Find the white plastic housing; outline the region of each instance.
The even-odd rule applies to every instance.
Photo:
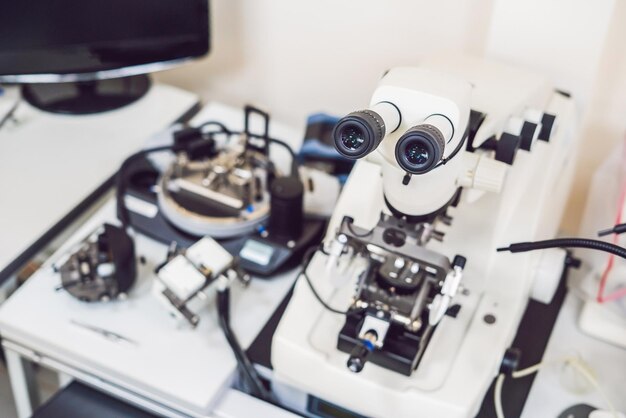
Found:
[[[626,329],[626,320],[623,315],[617,313],[597,302],[593,301],[587,301],[583,306],[579,320],[579,325],[584,332],[594,337],[608,342],[615,345],[626,348],[626,332],[623,331]]]
[[[234,258],[223,247],[210,237],[204,237],[187,249],[184,255],[178,255],[160,269],[152,287],[152,292],[166,307],[172,316],[184,323],[187,321],[181,314],[162,293],[167,288],[173,292],[179,299],[187,301],[186,305],[188,309],[195,313],[207,305],[213,292],[212,286],[207,284],[207,279],[215,279],[231,266]],[[207,278],[201,270],[208,274]]]
[[[413,175],[408,185],[404,185],[402,181],[406,173],[397,163],[395,153],[396,144],[402,135],[412,127],[425,123],[431,124],[440,129],[446,140],[444,158],[448,158],[461,142],[469,119],[471,84],[463,79],[420,68],[401,67],[392,69],[382,78],[371,99],[371,107],[382,102],[391,102],[400,111],[401,119],[398,129],[386,135],[377,151],[384,159],[382,165],[385,197],[395,209],[405,214],[413,216],[425,215],[436,211],[446,205],[453,197],[457,188],[456,181],[462,170],[464,153],[461,152],[448,163],[425,174]]]
[[[531,298],[545,304],[550,304],[557,289],[565,267],[565,261],[567,257],[567,253],[564,249],[558,248],[548,249],[538,253],[538,261],[535,270],[535,275],[532,289],[531,290]]]
[[[381,117],[383,121],[385,126],[385,130],[386,134],[393,132],[400,127],[401,117],[399,110],[396,106],[389,102],[383,101],[384,102],[379,102],[371,106],[371,110],[377,113]]]
[[[331,175],[323,171],[303,166],[299,168],[299,172],[304,188],[304,210],[307,215],[326,217],[331,216],[340,192],[341,187],[339,181],[336,176]]]
[[[159,280],[179,298],[183,300],[186,300],[202,288],[205,284],[206,278],[187,258],[182,255],[178,255],[159,270],[158,276]]]
[[[272,364],[281,402],[304,413],[301,394],[310,394],[365,416],[404,418],[419,416],[443,418],[471,418],[477,414],[484,397],[498,372],[504,353],[511,344],[529,299],[536,274],[537,253],[508,254],[496,252],[496,248],[515,242],[553,238],[556,234],[572,180],[575,145],[575,107],[572,100],[552,91],[543,78],[478,60],[462,60],[456,57],[452,61],[432,68],[444,68],[470,80],[474,86],[471,107],[489,115],[480,129],[484,138],[501,133],[512,116],[522,117],[525,110],[532,107],[556,115],[559,122],[549,141],[538,141],[532,152],[519,152],[514,165],[505,170],[492,166],[493,172],[508,171],[502,178],[502,191],[498,194],[487,194],[475,201],[462,200],[449,214],[454,218],[442,242],[431,240],[427,247],[452,259],[457,254],[465,256],[468,261],[463,273],[463,287],[468,291],[458,293],[453,301],[462,306],[456,319],[445,315],[435,330],[417,370],[408,377],[370,363],[357,375],[346,368],[347,354],[336,349],[337,336],[344,323],[344,317],[324,310],[304,280],[298,280],[291,300],[274,335],[272,346]],[[384,208],[383,190],[389,199],[392,194],[406,210],[422,211],[442,196],[439,188],[446,185],[444,170],[414,177],[403,193],[398,185],[403,173],[387,158],[395,145],[394,139],[413,122],[405,123],[405,107],[402,128],[384,140],[377,157],[356,164],[340,197],[329,226],[327,237],[334,237],[343,216],[351,216],[357,226],[373,228]],[[320,297],[334,308],[344,310],[350,305],[354,292],[354,280],[337,281],[338,270],[346,271],[345,276],[355,269],[346,257],[341,257],[338,268],[327,270],[327,255],[316,253],[306,271]],[[375,95],[393,91],[396,97],[413,98],[414,91],[382,84]],[[486,188],[499,189],[498,183],[489,187],[486,177],[478,181]],[[471,164],[463,164],[454,170],[478,166],[477,158]],[[488,315],[495,317],[493,324],[483,320]],[[466,94],[467,84],[455,84]],[[431,105],[437,101],[426,94],[425,98]],[[397,180],[390,185],[388,178],[395,175]],[[470,158],[466,152],[463,160]]]
[[[508,169],[508,165],[483,154],[471,153],[466,153],[464,160],[465,168],[458,180],[458,186],[486,192],[499,193],[503,187]]]
[[[186,250],[185,257],[188,259],[196,266],[203,266],[211,271],[211,273],[214,277],[219,275],[231,265],[233,261],[232,255],[213,239],[209,237],[204,237]]]

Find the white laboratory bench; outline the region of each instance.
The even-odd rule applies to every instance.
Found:
[[[115,203],[112,197],[88,219],[25,284],[20,287],[0,308],[0,330],[19,416],[29,417],[38,401],[30,370],[32,363],[37,363],[147,410],[168,417],[241,417],[253,410],[258,417],[275,417],[292,415],[230,388],[236,374],[237,364],[218,324],[216,313],[208,309],[202,312],[199,328],[191,329],[173,320],[163,305],[149,290],[155,277],[154,268],[165,260],[167,246],[139,234],[135,235],[137,256],[144,256],[147,264],[140,266],[138,280],[127,300],[92,304],[80,302],[62,290],[57,291],[61,279],[53,268],[54,261],[75,243],[83,239],[104,222],[116,223]],[[292,287],[297,271],[290,271],[269,280],[255,279],[246,289],[233,285],[231,306],[232,326],[243,347],[248,347]],[[83,189],[86,195],[112,175],[125,157],[139,148],[161,145],[171,140],[170,130],[165,129],[169,124],[159,123],[153,134],[134,139],[128,144],[120,140],[112,142],[118,146],[107,154],[107,135],[100,133],[90,146],[95,151],[83,161],[72,161],[70,174],[54,174],[69,182],[81,171],[92,165],[98,166],[90,181],[82,179],[74,194],[57,194],[56,199],[61,201],[67,197],[71,202],[58,202],[54,208],[61,218],[83,196],[78,192]],[[234,130],[243,130],[243,110],[211,102],[200,110],[189,123],[196,124],[209,120],[218,120]],[[276,123],[270,123],[270,135],[283,139],[297,149],[302,139],[301,131]],[[272,147],[270,153],[281,170],[289,170],[291,156],[280,147]],[[56,172],[64,165],[64,158],[51,154],[44,169]],[[34,196],[26,196],[11,207],[16,217],[22,204],[31,212]],[[40,206],[30,214],[45,228],[53,216],[42,215]],[[36,228],[29,228],[20,223],[12,226],[17,236],[22,227],[32,239],[38,239]],[[75,136],[72,141],[57,142],[58,149],[49,144],[48,150],[61,150],[81,142]],[[27,160],[26,148],[17,147],[15,151],[18,160]],[[170,157],[158,154],[155,164],[162,163]],[[8,264],[12,255],[20,255],[19,250],[4,254]],[[25,192],[11,188],[10,192],[18,198]],[[38,170],[31,175],[45,177],[45,171]],[[259,122],[253,119],[251,129],[255,131]],[[124,338],[106,337],[108,331]],[[77,128],[68,127],[68,132],[78,132]]]
[[[31,416],[34,399],[23,366],[24,360],[34,362],[67,375],[114,396],[166,417],[211,417],[230,387],[236,374],[237,364],[218,324],[216,312],[210,309],[202,311],[200,323],[195,330],[172,319],[163,305],[149,290],[155,277],[154,268],[166,259],[167,246],[140,235],[136,236],[136,255],[145,257],[147,263],[139,268],[138,281],[126,300],[106,303],[86,303],[77,300],[63,290],[57,291],[61,279],[53,268],[54,261],[72,245],[88,235],[104,222],[115,222],[115,205],[112,199],[84,224],[65,245],[0,308],[0,328],[19,415],[23,418]],[[270,279],[253,279],[248,288],[233,284],[231,308],[232,326],[243,347],[249,346],[293,285],[297,272],[291,271]],[[108,338],[105,332],[113,333],[122,338]]]
[[[567,408],[577,404],[588,404],[601,409],[608,409],[607,404],[598,391],[592,388],[582,393],[577,393],[572,390],[572,376],[564,373],[562,359],[568,356],[579,356],[593,371],[602,389],[618,411],[626,413],[626,391],[624,384],[626,377],[626,349],[608,343],[585,334],[578,326],[578,320],[583,302],[573,293],[569,293],[566,297],[549,340],[543,359],[546,364],[538,373],[534,381],[523,411],[522,418],[549,417],[557,417]]]
[[[141,267],[139,280],[127,301],[97,304],[79,302],[63,291],[55,291],[61,281],[50,264],[72,243],[85,237],[104,221],[115,222],[113,202],[109,201],[78,230],[68,242],[0,308],[0,328],[20,417],[29,417],[36,399],[28,373],[28,362],[38,363],[147,410],[169,417],[227,418],[249,416],[264,417],[294,417],[290,413],[259,401],[231,388],[236,372],[236,362],[217,324],[215,312],[204,311],[199,328],[195,330],[178,326],[168,315],[165,308],[149,293],[154,267],[165,259],[166,247],[143,236],[137,235],[137,253],[146,257],[147,263]],[[19,124],[0,130],[0,271],[7,267],[46,232],[111,176],[125,156],[142,147],[151,135],[148,145],[157,145],[168,138],[156,134],[180,117],[183,108],[193,108],[196,97],[170,87],[157,85],[151,92],[181,104],[179,113],[156,104],[139,103],[145,111],[132,107],[133,117],[145,124],[142,129],[118,114],[81,117],[79,121],[66,116],[47,115],[27,107],[18,116]],[[626,410],[626,401],[621,383],[626,372],[626,351],[586,336],[576,326],[580,303],[570,294],[564,303],[543,358],[549,362],[577,352],[598,372],[599,382],[619,410]],[[296,274],[293,270],[270,280],[255,279],[247,290],[234,285],[232,307],[233,327],[243,346],[248,347],[291,288]],[[575,396],[562,386],[559,366],[547,366],[536,377],[522,413],[522,418],[555,417],[568,407],[578,403],[587,403],[599,407],[605,406],[597,391]],[[212,119],[220,120],[233,130],[241,129],[243,121],[240,110],[213,103],[199,112],[191,123]],[[300,131],[272,124],[272,135],[286,140],[297,148]],[[288,156],[280,148],[272,149],[284,171],[288,169]],[[83,325],[124,336],[123,340],[114,340]],[[129,129],[121,133],[120,127],[127,125]]]
[[[134,103],[117,110],[91,115],[74,116],[46,113],[38,110],[24,102],[20,103],[14,115],[16,122],[9,122],[0,129],[0,283],[13,274],[40,249],[36,244],[45,241],[44,237],[65,219],[76,208],[93,194],[96,189],[110,179],[126,156],[141,148],[148,138],[197,110],[199,100],[196,95],[177,88],[161,84],[154,84],[146,95]]]

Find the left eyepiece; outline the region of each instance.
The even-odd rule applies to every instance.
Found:
[[[384,137],[386,133],[384,120],[378,113],[371,110],[363,110],[361,111],[353,112],[341,119],[335,127],[332,134],[335,146],[338,152],[345,157],[351,159],[358,159],[367,155],[376,149]]]

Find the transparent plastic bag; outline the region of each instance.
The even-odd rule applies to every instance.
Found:
[[[626,247],[626,233],[619,236],[611,235],[602,238],[597,238],[597,231],[613,227],[616,223],[626,223],[626,138],[610,154],[594,175],[592,182],[580,231],[580,237],[584,237],[600,239]],[[595,300],[604,304],[610,309],[626,315],[626,260],[597,251],[581,251],[577,254],[584,260],[584,266],[580,275],[569,284],[571,288],[587,300]]]

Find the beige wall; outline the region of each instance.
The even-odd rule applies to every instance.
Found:
[[[417,64],[421,57],[440,51],[464,51],[481,55],[485,49],[494,0],[316,0],[213,0],[213,50],[209,57],[193,64],[158,75],[159,80],[197,92],[206,100],[218,100],[235,105],[254,103],[267,109],[276,117],[296,125],[303,125],[307,115],[320,110],[341,114],[367,103],[372,87],[385,69],[397,65]],[[590,176],[596,166],[626,130],[626,0],[617,0],[597,76],[582,127],[583,141],[575,189],[564,225],[571,231],[575,230],[585,198]],[[585,36],[583,26],[579,36]]]
[[[609,29],[593,91],[586,113],[583,117],[581,144],[574,189],[571,195],[569,203],[569,210],[564,221],[564,229],[571,231],[576,231],[583,211],[590,181],[595,169],[619,141],[625,140],[626,136],[626,1],[618,0],[616,4]]]
[[[278,117],[293,123],[302,123],[308,114],[321,110],[343,113],[368,102],[372,88],[385,70],[394,65],[419,63],[419,58],[440,50],[468,50],[481,53],[489,16],[490,0],[471,1],[446,0],[434,1],[424,0],[314,0],[214,0],[213,5],[213,50],[210,56],[199,63],[161,74],[161,80],[198,92],[206,99],[217,99],[233,104],[251,102],[265,107]]]

